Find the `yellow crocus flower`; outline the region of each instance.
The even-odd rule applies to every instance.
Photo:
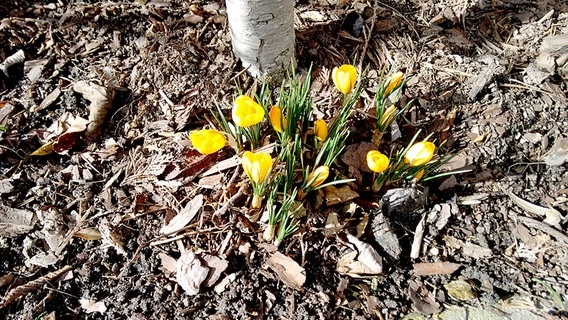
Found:
[[[401,84],[403,79],[404,73],[399,71],[392,75],[389,80],[388,84],[384,92],[384,97],[386,97],[390,95],[391,92]]]
[[[223,134],[216,130],[208,129],[204,129],[200,130],[191,132],[189,137],[192,144],[195,149],[202,154],[206,155],[214,153],[218,151],[223,148],[226,144],[226,140]]]
[[[319,119],[315,121],[314,126],[314,134],[317,139],[322,142],[325,141],[328,135],[328,127],[325,121],[321,119]]]
[[[235,99],[234,104],[232,111],[232,118],[235,123],[236,124],[241,127],[248,127],[259,123],[264,119],[265,112],[262,106],[257,103],[250,97],[245,95],[241,95]]]
[[[319,186],[328,178],[329,174],[329,167],[324,165],[317,168],[312,172],[308,175],[306,183],[312,181],[309,187],[314,188],[315,188]]]
[[[356,83],[357,79],[357,72],[356,68],[352,65],[346,65],[346,64],[339,67],[334,68],[332,72],[332,79],[334,84],[339,91],[344,94],[348,94],[354,87]]]
[[[270,154],[261,152],[255,153],[249,151],[245,151],[242,156],[242,165],[244,170],[246,174],[253,183],[258,184],[262,184],[270,172],[272,168],[273,163],[272,158]]]
[[[414,144],[408,151],[405,155],[404,161],[412,167],[420,166],[425,164],[429,162],[433,157],[434,152],[436,147],[433,142],[424,141],[420,142]]]
[[[281,108],[277,106],[274,106],[270,109],[269,114],[269,118],[272,126],[274,130],[280,133],[284,132],[287,125],[287,121],[282,112]]]
[[[367,164],[370,170],[377,173],[380,173],[384,171],[388,168],[390,162],[388,157],[380,152],[376,150],[372,150],[367,153],[366,160],[367,160]]]

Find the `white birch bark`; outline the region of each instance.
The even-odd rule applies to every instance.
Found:
[[[279,81],[295,58],[294,11],[294,0],[226,0],[227,13],[232,40],[233,50],[236,56],[241,60],[243,65],[253,77]]]

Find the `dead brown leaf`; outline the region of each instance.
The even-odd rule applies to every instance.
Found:
[[[103,237],[102,236],[100,232],[97,228],[85,228],[77,231],[74,235],[75,236],[81,238],[81,239],[90,241],[99,240]]]
[[[171,234],[177,232],[185,227],[192,220],[202,207],[203,203],[203,195],[198,194],[173,218],[170,221],[167,225],[160,229],[160,233],[166,235]]]
[[[347,234],[348,241],[355,246],[356,250],[342,256],[338,262],[337,269],[339,273],[345,274],[354,277],[359,277],[365,275],[375,275],[382,274],[383,272],[382,258],[372,246],[364,242],[349,234]]]
[[[360,195],[351,189],[348,185],[345,185],[339,188],[333,186],[329,186],[324,188],[326,203],[330,206],[346,202],[356,198]]]
[[[34,226],[34,214],[30,211],[12,208],[0,204],[0,236],[5,237],[14,237],[19,235],[24,234],[32,230]]]
[[[204,265],[194,252],[188,251],[184,251],[177,261],[176,268],[176,278],[177,282],[185,291],[188,295],[196,295],[200,292],[200,288],[209,273],[209,268]]]
[[[306,276],[305,269],[301,267],[298,263],[291,258],[286,256],[279,252],[275,252],[267,261],[268,266],[278,275],[279,279],[283,281],[288,287],[298,290],[300,290],[305,282]]]
[[[420,281],[416,280],[410,280],[409,283],[409,296],[412,302],[412,306],[418,311],[423,314],[430,315],[441,311],[440,304],[436,301],[434,296]]]

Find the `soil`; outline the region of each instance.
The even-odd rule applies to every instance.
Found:
[[[426,205],[389,209],[386,192],[372,193],[363,185],[349,184],[360,196],[340,205],[320,205],[322,196],[316,194],[299,231],[282,243],[278,250],[305,269],[306,282],[297,289],[287,285],[267,262],[276,249],[263,241],[261,224],[255,222],[247,206],[251,195],[237,166],[206,177],[202,172],[235,154],[230,148],[202,159],[189,147],[188,132],[215,122],[210,112],[216,103],[228,110],[237,92],[257,87],[232,54],[224,3],[212,1],[55,1],[5,1],[0,6],[0,62],[23,50],[24,58],[0,74],[0,135],[0,212],[0,255],[0,287],[4,295],[0,316],[6,319],[381,319],[436,317],[448,319],[448,310],[479,308],[510,320],[521,309],[525,319],[566,319],[568,307],[568,243],[566,214],[568,210],[567,140],[568,5],[566,1],[501,0],[497,1],[421,0],[398,2],[356,1],[340,5],[323,0],[303,0],[296,2],[297,72],[303,76],[312,65],[314,106],[322,117],[331,117],[330,96],[337,96],[330,79],[331,68],[356,60],[376,77],[382,68],[401,68],[408,77],[403,99],[415,99],[399,124],[404,140],[419,129],[447,142],[444,150],[457,153],[451,166],[468,172],[402,188],[427,197]],[[384,262],[382,275],[354,277],[337,272],[338,262],[347,249],[345,235],[365,226],[360,239],[378,251]],[[216,257],[227,262],[217,280],[190,296],[176,281],[175,261],[189,248],[204,262]],[[196,219],[178,233],[164,237],[159,231],[198,194],[204,194],[204,204]],[[371,140],[366,112],[359,112],[353,121],[348,144],[355,148]],[[336,212],[345,227],[330,236],[326,231],[326,218]],[[410,253],[417,231],[423,231],[417,258]],[[91,128],[80,119],[101,124]]]

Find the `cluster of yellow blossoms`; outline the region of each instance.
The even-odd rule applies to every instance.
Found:
[[[232,109],[232,120],[237,126],[245,128],[253,126],[263,121],[265,114],[264,108],[250,97],[246,95],[240,95],[234,101],[234,105]],[[254,186],[264,183],[269,175],[273,165],[273,160],[269,153],[245,151],[242,157],[242,167]],[[212,154],[223,148],[227,143],[225,135],[217,130],[209,129],[203,129],[190,133],[190,139],[194,148],[202,154]],[[411,167],[422,166],[432,160],[436,147],[432,142],[424,141],[416,143],[410,147],[404,156],[404,163]],[[357,69],[352,65],[343,65],[332,70],[332,80],[338,91],[345,95],[349,94],[353,89],[357,81]],[[376,173],[381,173],[389,169],[390,161],[388,156],[377,150],[370,150],[367,155],[366,159],[369,169]],[[288,125],[287,120],[280,106],[272,106],[268,113],[269,121],[273,129],[278,133],[284,133]],[[382,96],[387,97],[402,84],[404,73],[396,72],[386,81],[382,91]],[[307,181],[311,181],[311,186],[316,187],[322,184],[329,175],[329,166],[320,166],[308,175]],[[392,123],[398,111],[394,104],[384,110],[380,115],[378,126],[383,130]],[[321,142],[326,140],[329,133],[327,123],[322,119],[318,119],[314,122],[313,133],[316,139]],[[418,179],[422,171],[415,175]]]

